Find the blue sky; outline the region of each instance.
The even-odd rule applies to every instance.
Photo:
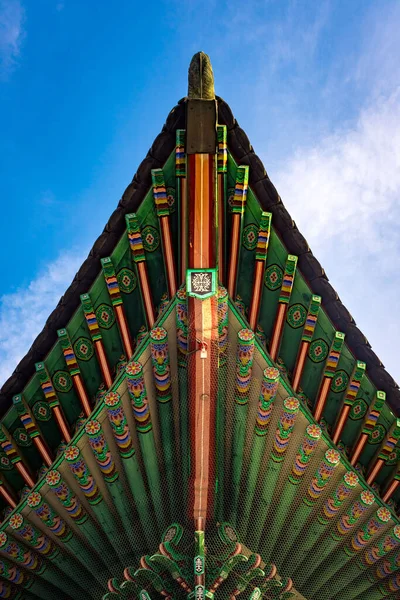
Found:
[[[290,213],[326,270],[331,282],[391,374],[400,381],[399,354],[400,320],[398,315],[400,231],[400,61],[400,4],[394,0],[311,1],[169,1],[152,3],[58,0],[0,0],[0,179],[2,255],[2,283],[0,287],[0,385],[8,377],[37,334],[101,230],[174,104],[186,94],[188,66],[193,53],[201,49],[211,56],[218,94],[226,99],[258,152]]]

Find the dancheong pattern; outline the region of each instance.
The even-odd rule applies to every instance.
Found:
[[[267,288],[273,291],[280,289],[282,284],[283,278],[283,270],[279,266],[274,264],[274,265],[269,266],[266,270],[264,278],[264,283]]]
[[[137,278],[134,272],[130,269],[126,268],[122,268],[117,275],[118,282],[121,292],[128,294],[132,293],[137,286]]]
[[[362,419],[365,415],[368,409],[368,405],[366,401],[362,398],[360,398],[356,400],[352,406],[349,414],[349,418],[356,420]]]
[[[289,309],[287,315],[287,321],[290,326],[294,328],[299,328],[303,326],[305,322],[307,315],[307,311],[305,307],[301,304],[293,304]]]
[[[369,440],[371,444],[377,444],[381,442],[382,442],[385,437],[386,433],[386,430],[382,424],[377,424],[371,433],[370,432]]]
[[[342,392],[347,388],[349,381],[349,377],[347,373],[343,370],[338,370],[340,371],[337,371],[332,379],[331,388],[332,391],[338,393],[338,392]]]
[[[158,232],[156,228],[152,226],[148,225],[148,226],[144,227],[142,231],[142,240],[144,249],[148,252],[153,252],[159,247],[160,241],[160,237]]]
[[[13,436],[15,440],[18,445],[24,447],[28,447],[32,445],[32,441],[29,435],[25,429],[21,427],[14,430]]]
[[[5,453],[6,452],[1,451],[0,454],[0,469],[3,470],[10,470],[14,467],[13,466],[10,460]]]
[[[242,240],[243,245],[246,249],[251,251],[256,249],[257,245],[258,235],[258,226],[252,222],[243,229]]]
[[[98,323],[101,328],[107,329],[111,328],[115,321],[115,317],[113,309],[110,305],[104,303],[99,305],[99,306],[96,310],[96,316]]]
[[[56,390],[60,392],[69,392],[73,385],[71,377],[67,371],[57,371],[53,377],[53,384]]]
[[[43,401],[38,401],[33,405],[32,410],[33,414],[36,419],[40,421],[45,422],[50,420],[52,415],[51,410],[47,402]]]
[[[167,193],[167,200],[169,208],[170,213],[176,212],[175,211],[175,188],[171,187],[167,187],[166,189]]]
[[[309,356],[312,361],[317,363],[322,362],[325,360],[328,354],[329,350],[328,344],[322,339],[318,339],[310,344],[309,352]]]
[[[92,343],[88,338],[84,337],[80,337],[74,344],[74,351],[77,358],[84,361],[87,361],[91,359],[94,353],[94,349]]]

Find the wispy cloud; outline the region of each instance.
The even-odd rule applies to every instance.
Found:
[[[6,79],[16,66],[20,53],[21,45],[25,35],[24,26],[25,12],[20,0],[0,0],[0,79]]]
[[[12,373],[18,363],[28,351],[32,343],[43,327],[49,315],[56,306],[60,298],[70,284],[84,257],[82,252],[66,252],[57,259],[51,263],[34,279],[24,288],[10,294],[6,294],[0,297],[0,387]]]
[[[338,131],[310,147],[299,149],[280,172],[275,175],[274,180],[287,207],[329,276],[332,284],[379,356],[393,376],[400,380],[398,361],[393,352],[400,336],[400,324],[396,308],[400,287],[396,274],[399,265],[400,241],[400,88],[387,97],[381,97],[362,112],[353,127]]]

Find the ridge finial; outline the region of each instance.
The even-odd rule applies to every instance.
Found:
[[[188,80],[188,97],[191,99],[198,99],[211,100],[215,99],[214,81],[214,77],[210,59],[208,55],[201,51],[195,54],[192,59],[189,67]]]

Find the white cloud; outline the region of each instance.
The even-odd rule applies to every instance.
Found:
[[[48,265],[27,287],[10,294],[6,294],[0,297],[0,387],[12,373],[19,362],[28,351],[32,343],[43,327],[48,317],[71,282],[76,272],[83,261],[83,255],[79,252],[66,252],[53,262]]]
[[[24,22],[25,12],[21,3],[19,0],[0,0],[0,78],[6,78],[15,67],[18,58],[20,54],[21,45],[25,35],[23,26]]]
[[[400,88],[387,97],[381,97],[362,112],[353,127],[338,131],[309,147],[298,149],[273,178],[286,206],[326,271],[331,283],[380,358],[394,378],[400,381],[400,371],[396,349],[400,338],[400,322],[397,308],[400,291],[399,271],[400,235]]]

